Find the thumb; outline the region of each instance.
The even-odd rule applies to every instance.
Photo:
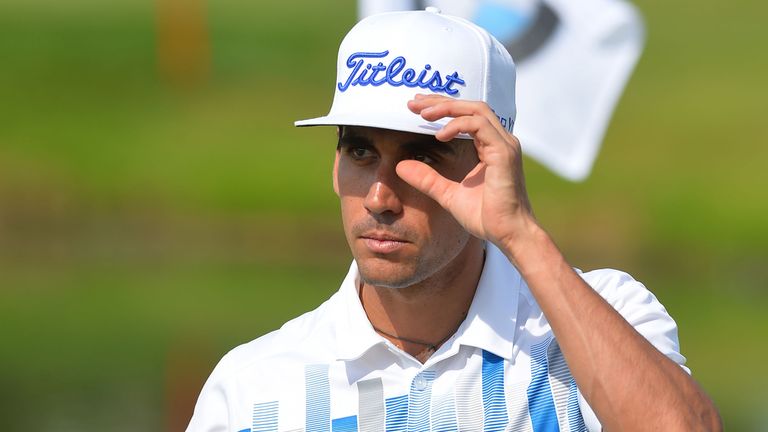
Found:
[[[396,167],[396,172],[399,177],[408,184],[431,198],[446,209],[448,206],[449,198],[456,183],[444,177],[431,167],[425,163],[413,160],[405,160],[398,163]]]

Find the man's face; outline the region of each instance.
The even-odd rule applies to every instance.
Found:
[[[449,213],[433,200],[410,186],[397,176],[395,169],[399,161],[413,159],[427,163],[443,176],[454,181],[460,181],[479,162],[472,142],[465,140],[454,140],[448,143],[441,143],[432,136],[372,128],[347,126],[343,128],[334,166],[334,189],[340,198],[343,222],[346,236],[364,282],[379,287],[404,288],[424,281],[439,272],[448,272],[460,270],[471,242],[477,245],[478,240],[470,236]]]

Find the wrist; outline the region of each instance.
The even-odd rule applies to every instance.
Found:
[[[515,231],[515,235],[505,238],[504,241],[497,245],[516,268],[520,271],[523,276],[536,274],[542,266],[546,268],[547,266],[552,264],[552,259],[563,258],[559,250],[550,236],[533,218],[529,218],[522,223],[520,229]]]
[[[532,246],[538,244],[544,237],[548,237],[547,233],[543,230],[532,216],[519,219],[519,221],[509,234],[494,242],[497,247],[514,263],[515,263],[527,253],[530,252]]]

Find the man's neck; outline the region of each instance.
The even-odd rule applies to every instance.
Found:
[[[384,288],[362,283],[360,289],[361,302],[372,325],[382,336],[388,339],[395,345],[424,363],[444,341],[454,334],[465,318],[474,296],[484,264],[484,253],[481,242],[474,242],[444,268],[418,284],[404,288]]]

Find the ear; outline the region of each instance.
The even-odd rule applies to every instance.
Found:
[[[333,180],[332,178],[333,184],[333,189],[337,196],[339,196],[338,173],[338,168],[340,156],[340,150],[337,149],[335,154],[335,158],[333,168],[333,174],[332,172]]]

